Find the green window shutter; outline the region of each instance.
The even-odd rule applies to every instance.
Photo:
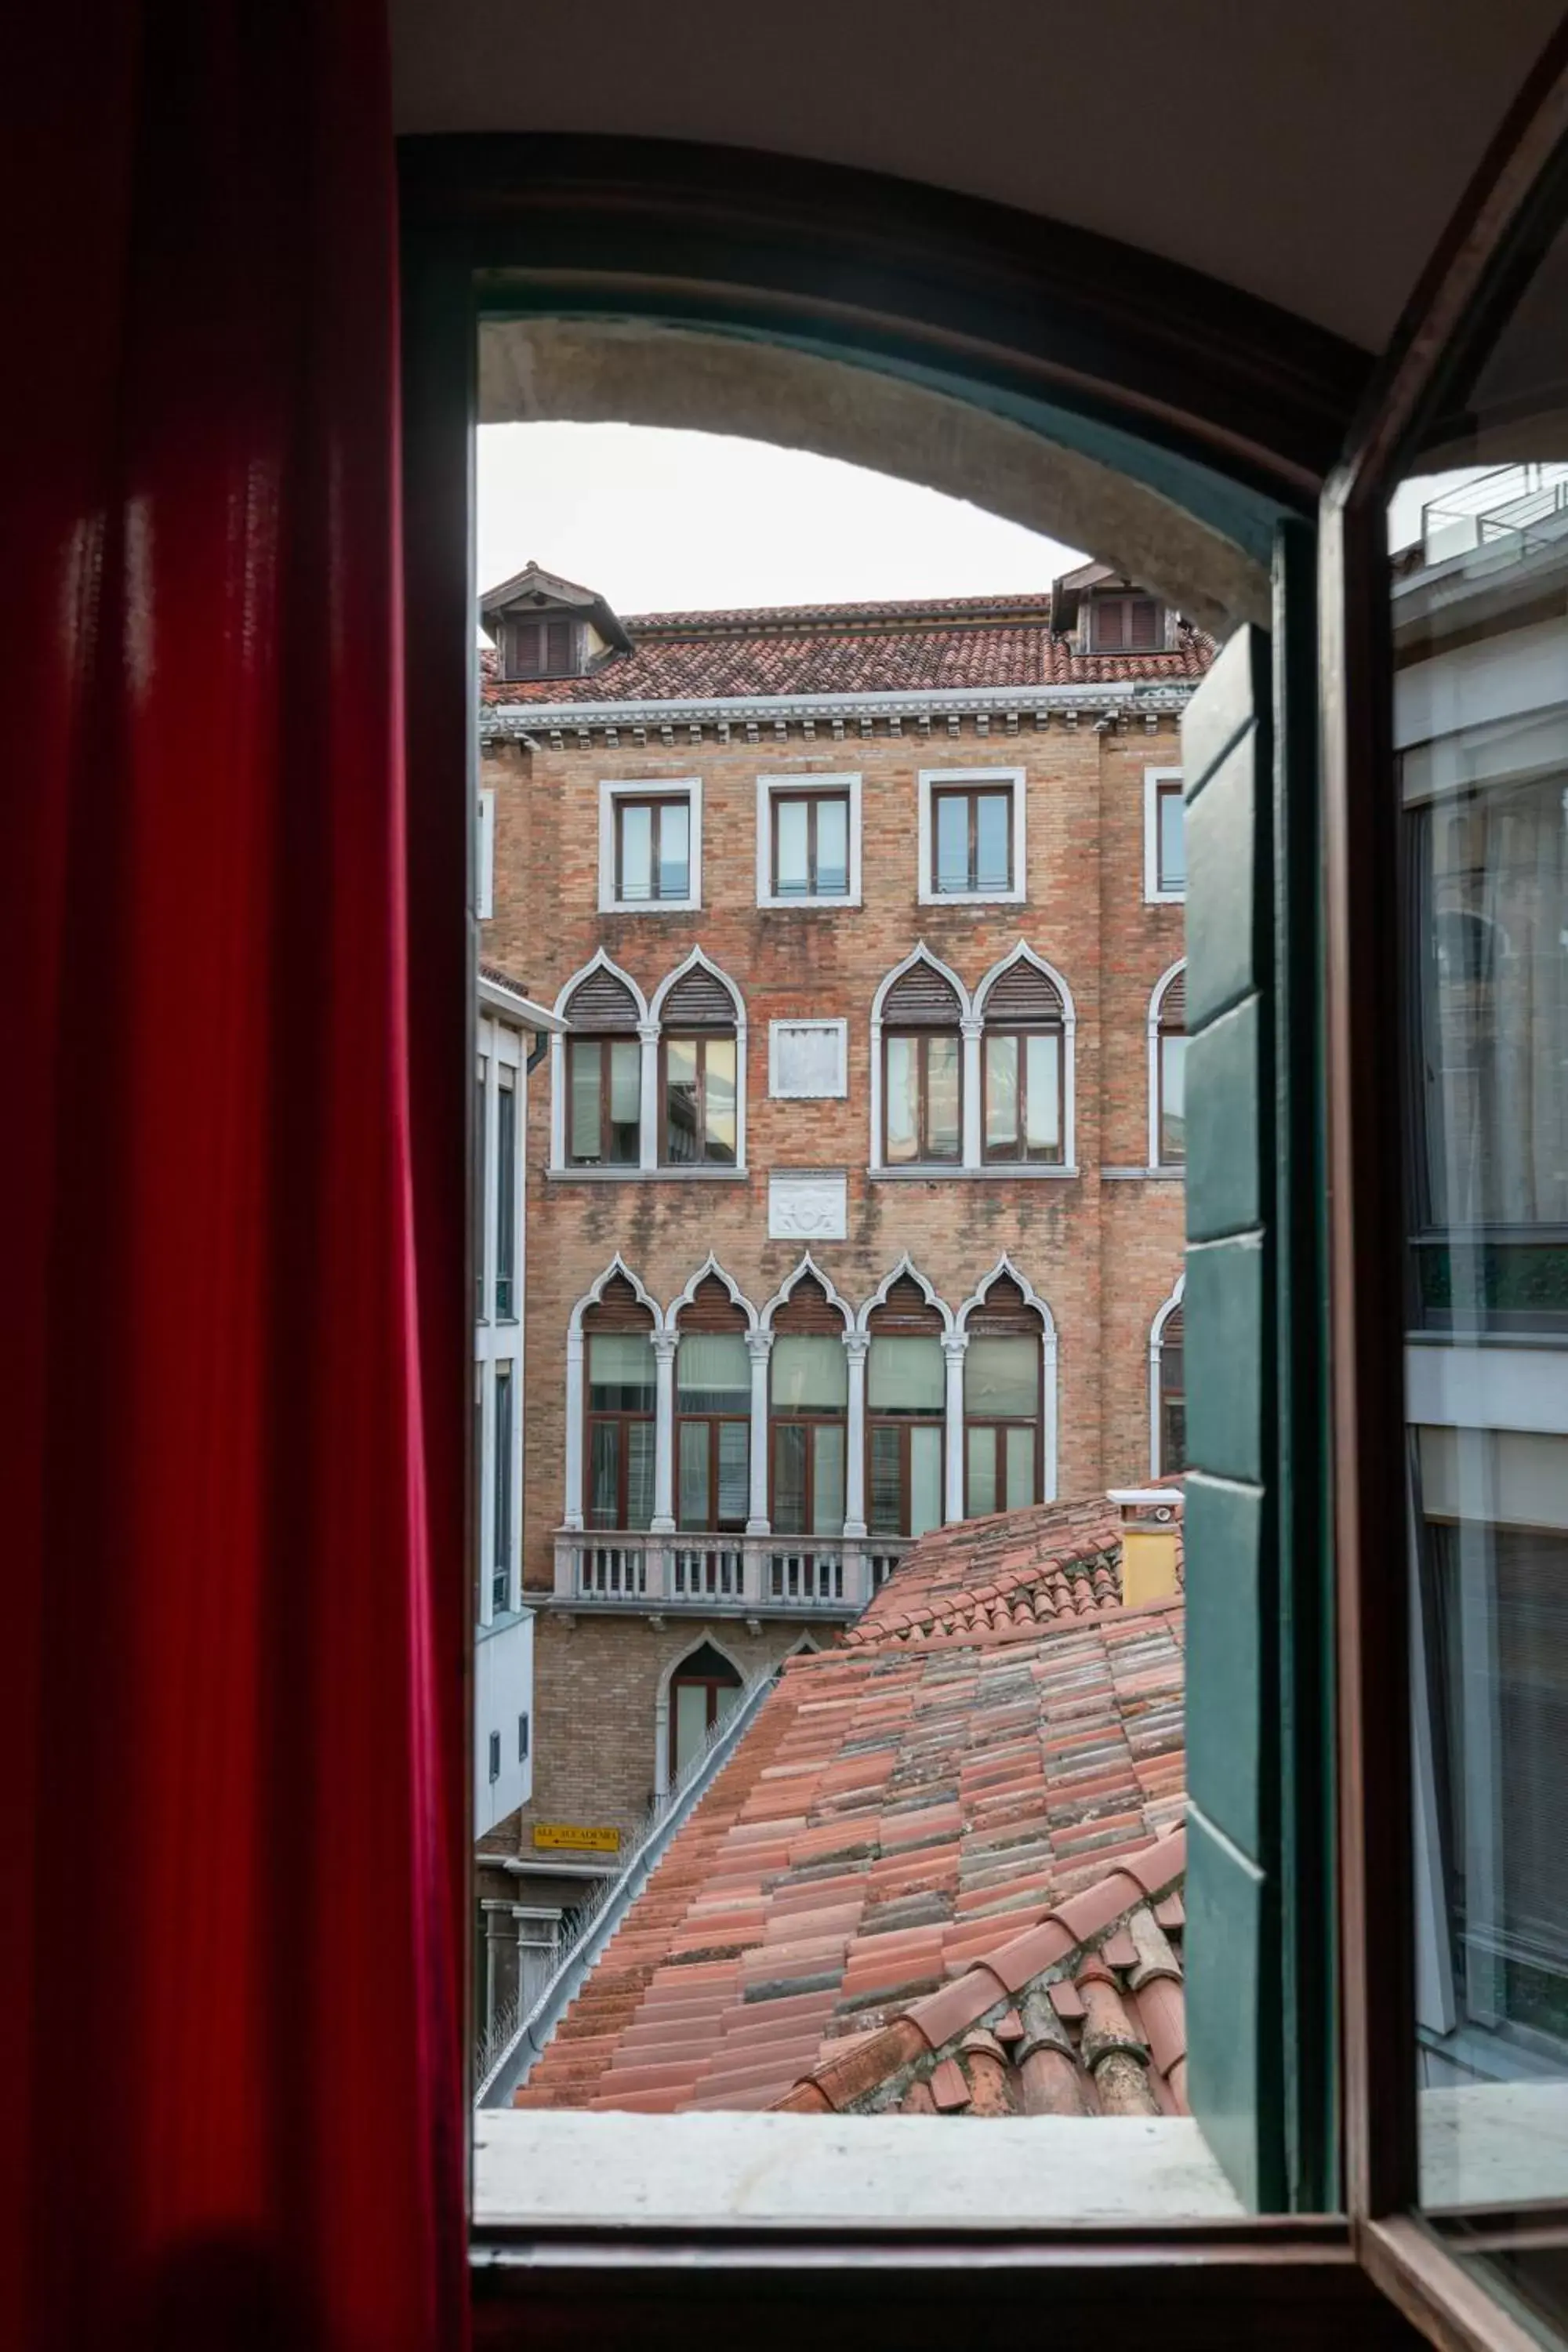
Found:
[[[1186,1994],[1193,2107],[1239,2194],[1254,2210],[1324,2210],[1333,2198],[1332,1867],[1327,1835],[1331,1747],[1327,1712],[1321,1225],[1312,537],[1306,526],[1285,525],[1277,559],[1276,635],[1245,627],[1228,642],[1184,715],[1183,735],[1188,867],[1186,1274],[1184,1303],[1187,1436],[1186,1530],[1189,1690]]]

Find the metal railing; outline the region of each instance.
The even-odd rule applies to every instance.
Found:
[[[910,1540],[878,1535],[875,1538],[556,1531],[554,1591],[558,1601],[699,1610],[787,1609],[852,1616],[866,1605],[909,1549]]]
[[[1495,468],[1471,481],[1453,486],[1425,504],[1422,510],[1423,553],[1426,563],[1434,564],[1461,554],[1494,548],[1505,550],[1510,542],[1522,553],[1538,545],[1541,527],[1568,515],[1568,464],[1530,463]]]

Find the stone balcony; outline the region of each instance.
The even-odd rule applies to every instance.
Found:
[[[803,1617],[848,1622],[858,1614],[911,1545],[909,1538],[665,1534],[558,1530],[555,1537],[553,1595],[539,1605],[584,1612]]]

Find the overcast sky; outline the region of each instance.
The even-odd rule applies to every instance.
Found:
[[[725,436],[614,425],[538,424],[489,426],[478,433],[478,586],[484,591],[536,560],[545,568],[600,593],[621,613],[1047,590],[1053,576],[1081,560],[1076,552],[957,499],[831,459]]]

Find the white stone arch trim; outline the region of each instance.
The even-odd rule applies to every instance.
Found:
[[[586,1293],[574,1305],[569,1317],[566,1339],[565,1478],[563,1525],[567,1530],[581,1530],[584,1527],[585,1409],[585,1336],[582,1321],[588,1308],[598,1302],[609,1282],[617,1275],[626,1276],[640,1304],[649,1309],[652,1337],[666,1330],[664,1318],[658,1302],[617,1252]]]
[[[1042,1496],[1045,1502],[1055,1502],[1058,1490],[1059,1364],[1058,1334],[1054,1314],[1048,1301],[1037,1292],[1026,1273],[1005,1252],[957,1313],[956,1328],[968,1341],[970,1315],[982,1307],[992,1287],[1003,1276],[1010,1277],[1018,1286],[1026,1303],[1041,1318],[1042,1380]]]
[[[1183,1303],[1184,1289],[1184,1271],[1177,1278],[1173,1291],[1157,1310],[1151,1328],[1149,1379],[1150,1416],[1150,1473],[1154,1477],[1161,1475],[1160,1451],[1160,1431],[1162,1401],[1161,1361],[1163,1334],[1170,1317]]]
[[[735,1670],[743,1689],[748,1678],[744,1664],[726,1642],[709,1625],[700,1629],[662,1671],[656,1689],[654,1791],[657,1797],[667,1794],[669,1787],[668,1742],[671,1685],[680,1666],[704,1646],[713,1649]]]
[[[697,1290],[708,1277],[716,1276],[723,1286],[731,1299],[746,1315],[748,1335],[760,1328],[760,1315],[734,1278],[728,1274],[712,1251],[682,1289],[670,1301],[664,1317],[664,1328],[673,1333],[678,1331],[680,1310],[693,1302]]]
[[[693,969],[705,970],[726,991],[734,1011],[736,1043],[736,1173],[746,1171],[747,1099],[747,1019],[744,997],[739,984],[698,945],[659,982],[651,1001],[645,1036],[653,1039],[652,1053],[656,1056],[664,1005],[672,988]],[[642,1156],[645,1168],[659,1165],[657,1125],[658,1077],[655,1059],[650,1094],[649,1071],[645,1058],[644,1085],[644,1148]],[[653,1136],[653,1150],[650,1158],[647,1138]]]
[[[1175,980],[1186,971],[1186,959],[1184,955],[1171,964],[1156,982],[1151,994],[1147,1017],[1148,1110],[1148,1164],[1151,1169],[1163,1165],[1160,1156],[1160,1021],[1165,997]]]
[[[981,1164],[981,1038],[987,1000],[998,981],[1017,963],[1026,962],[1054,986],[1061,999],[1063,1040],[1063,1160],[1059,1173],[1068,1176],[1077,1172],[1076,1129],[1076,1004],[1065,975],[1021,939],[984,977],[975,992],[976,1023],[973,1047],[973,1114],[968,1111],[970,1069],[966,1064],[965,1163]],[[970,1160],[970,1127],[973,1129],[973,1160]]]
[[[894,1285],[906,1275],[915,1281],[926,1300],[942,1316],[944,1336],[951,1335],[956,1327],[953,1313],[907,1251],[888,1273],[858,1310],[855,1326],[857,1330],[868,1336],[870,1313],[885,1303]]]
[[[857,1328],[854,1309],[837,1290],[829,1275],[815,1262],[808,1250],[761,1312],[760,1328],[772,1332],[775,1312],[785,1304],[801,1280],[809,1275],[816,1279],[842,1318],[846,1333],[853,1333]]]
[[[630,991],[637,1009],[638,1035],[641,1039],[649,1021],[647,999],[633,974],[614,961],[601,945],[590,960],[571,975],[558,993],[552,1010],[564,1018],[571,996],[582,982],[602,969]],[[563,1172],[568,1167],[566,1152],[566,1036],[555,1032],[551,1038],[551,1121],[550,1168]]]
[[[870,1012],[870,1124],[868,1168],[879,1171],[882,1166],[883,1102],[882,1016],[886,999],[893,985],[918,964],[926,964],[952,986],[957,994],[961,1031],[966,1034],[975,1014],[969,991],[959,973],[926,946],[922,937],[911,951],[884,974],[873,995]],[[972,1121],[966,1091],[964,1117],[964,1163],[969,1163],[968,1135]],[[969,1053],[965,1045],[964,1082],[967,1090]]]

